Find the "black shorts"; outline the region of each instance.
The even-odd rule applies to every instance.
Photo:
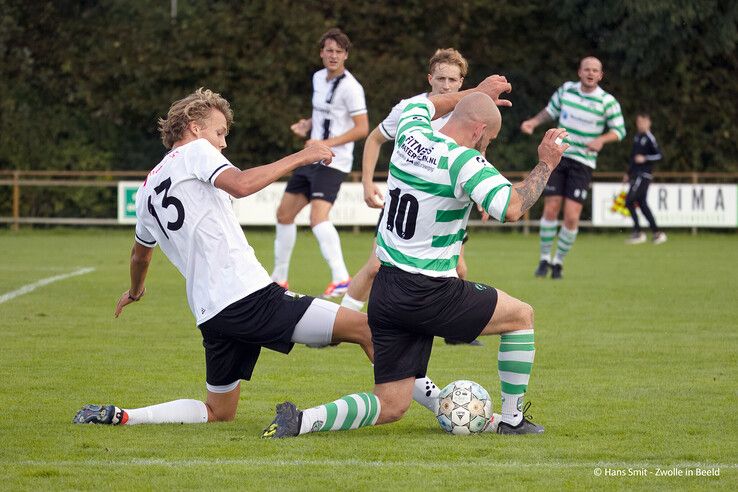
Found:
[[[434,336],[449,338],[468,343],[477,338],[492,317],[496,307],[498,296],[496,289],[486,285],[462,280],[458,278],[436,278],[405,272],[397,268],[382,265],[374,281],[368,305],[368,321],[371,329],[375,355],[374,365],[375,383],[379,384],[408,378],[425,376],[430,355]]]
[[[592,168],[569,158],[563,157],[557,167],[550,176],[543,193],[544,196],[563,196],[579,203],[585,203],[591,185],[592,177]]]
[[[273,283],[230,305],[209,320],[199,325],[203,338],[206,362],[206,381],[211,386],[224,386],[240,379],[249,380],[259,356],[262,347],[288,354],[294,345],[291,340],[296,326],[314,299],[309,296],[298,297],[287,293],[284,288]]]
[[[289,180],[286,187],[285,192],[304,195],[310,200],[319,199],[334,203],[336,199],[341,185],[347,174],[322,164],[312,164],[297,169]]]

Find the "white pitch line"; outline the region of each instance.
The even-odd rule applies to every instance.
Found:
[[[381,461],[350,459],[299,459],[293,460],[254,458],[230,459],[201,459],[134,459],[124,460],[61,460],[57,461],[33,460],[5,461],[4,465],[27,466],[53,466],[58,467],[91,466],[95,467],[106,466],[157,466],[180,467],[215,466],[278,466],[293,467],[302,465],[340,467],[348,466],[418,468],[427,468],[438,469],[449,465],[445,462],[417,461]],[[482,462],[472,461],[453,463],[454,467],[514,468],[535,469],[579,469],[612,468],[656,469],[667,470],[675,468],[705,468],[738,469],[737,463],[683,462],[665,464],[614,462],[571,462],[563,461],[541,462],[501,462],[492,460]]]
[[[0,296],[0,304],[11,300],[15,298],[33,291],[40,287],[59,281],[72,277],[89,273],[95,270],[95,268],[87,267],[69,273],[46,278],[24,286],[14,291],[1,295]]]

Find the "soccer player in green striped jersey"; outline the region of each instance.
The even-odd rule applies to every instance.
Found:
[[[498,363],[502,397],[502,418],[496,431],[502,434],[542,433],[544,429],[525,418],[523,405],[534,357],[533,309],[528,304],[490,286],[458,279],[455,267],[472,203],[480,204],[490,216],[501,221],[516,221],[535,203],[568,145],[560,141],[568,135],[564,129],[549,129],[538,148],[539,162],[524,181],[513,185],[484,158],[485,149],[500,130],[501,116],[497,106],[505,106],[498,97],[511,89],[504,77],[491,76],[474,90],[409,100],[399,120],[385,201],[385,210],[377,237],[377,254],[382,264],[372,287],[368,314],[375,354],[375,386],[372,392],[355,393],[326,404],[300,411],[290,401],[278,405],[276,417],[263,433],[263,437],[288,437],[311,432],[355,429],[399,420],[411,404],[416,378],[425,375],[435,335],[470,341],[480,335],[501,335]],[[453,110],[453,115],[440,131],[433,131],[431,121]]]
[[[586,57],[581,60],[578,72],[579,82],[565,82],[552,96],[547,106],[534,117],[523,122],[520,128],[523,133],[531,134],[538,125],[551,121],[558,121],[558,126],[567,130],[569,134],[566,141],[569,145],[560,164],[551,176],[544,192],[544,209],[540,224],[540,261],[534,275],[545,278],[550,268],[552,279],[561,279],[564,259],[577,237],[579,220],[591,183],[592,172],[595,168],[598,153],[605,144],[622,140],[626,133],[621,109],[617,100],[598,85],[603,77],[602,63],[595,57]],[[558,218],[563,205],[563,225],[558,233],[557,249],[552,259],[551,254],[553,242],[557,234]]]
[[[394,142],[399,118],[407,100],[402,100],[397,104],[380,124],[371,132],[365,141],[362,162],[362,180],[365,202],[371,208],[384,209],[383,194],[374,181],[374,174],[381,147],[385,142]],[[424,95],[427,96],[456,92],[460,90],[468,70],[468,63],[461,53],[451,47],[446,49],[438,49],[430,59],[427,80],[432,90]],[[368,298],[372,283],[380,267],[380,263],[375,253],[376,242],[374,240],[369,258],[365,264],[354,276],[340,305],[361,311]],[[457,273],[460,278],[466,278],[467,268],[464,258],[464,245],[462,245],[457,266]],[[434,120],[432,124],[435,129],[440,129],[450,117],[450,113]],[[447,339],[446,344],[459,344],[457,340]],[[470,345],[481,346],[479,340],[473,340]]]

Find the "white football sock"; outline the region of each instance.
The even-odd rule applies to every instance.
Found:
[[[282,224],[276,223],[276,235],[274,243],[274,269],[270,279],[276,282],[285,282],[288,278],[288,273],[291,256],[296,240],[296,224]]]
[[[415,378],[415,382],[413,390],[413,399],[417,402],[436,414],[438,410],[440,389],[427,377]]]
[[[347,294],[342,298],[341,306],[357,311],[361,311],[364,305],[364,302],[353,298]]]
[[[331,270],[333,283],[341,282],[349,279],[349,275],[343,259],[339,235],[333,224],[329,221],[325,221],[311,228],[318,241],[321,252],[324,258],[327,262]]]
[[[187,424],[206,423],[208,419],[207,407],[202,401],[189,399],[181,399],[173,401],[146,407],[135,409],[125,409],[128,419],[125,425],[150,424],[161,424],[172,423]]]

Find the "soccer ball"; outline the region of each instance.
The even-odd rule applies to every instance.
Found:
[[[492,402],[486,390],[474,381],[460,380],[451,383],[441,390],[439,397],[439,405],[437,413],[437,419],[442,429],[449,433],[457,435],[465,435],[482,432],[488,426],[493,415]]]

